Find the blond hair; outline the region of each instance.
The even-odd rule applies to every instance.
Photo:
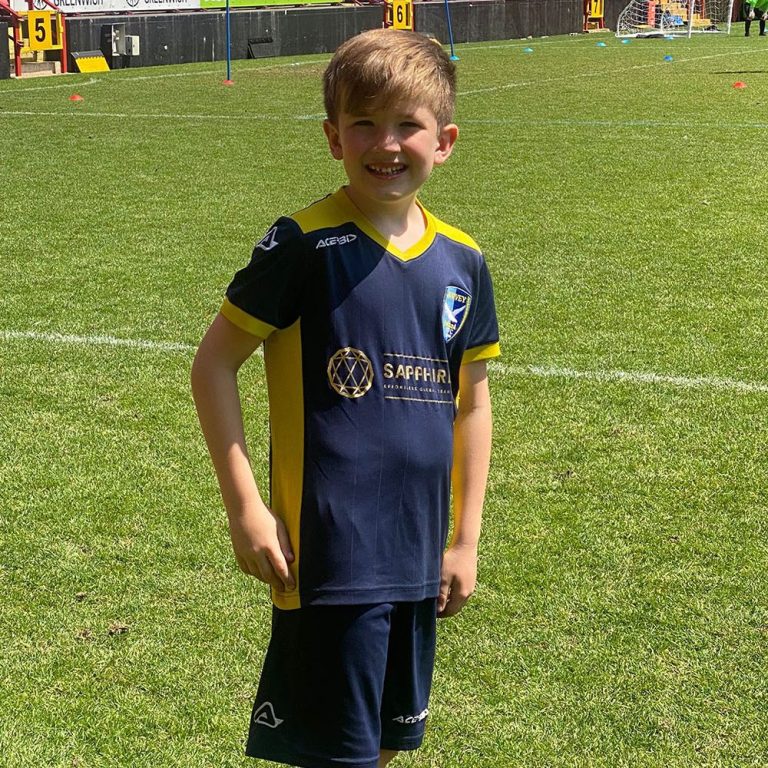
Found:
[[[324,74],[324,101],[328,119],[335,124],[340,111],[365,114],[380,108],[398,104],[414,104],[430,108],[441,128],[451,122],[455,105],[456,83],[455,66],[441,46],[431,39],[414,32],[385,28],[367,31],[349,39],[338,48]]]

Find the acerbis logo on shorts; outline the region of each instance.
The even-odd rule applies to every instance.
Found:
[[[264,702],[253,714],[253,721],[255,725],[263,725],[275,729],[285,721],[276,717],[273,705],[269,702]]]
[[[393,718],[393,721],[403,724],[415,724],[425,720],[429,713],[429,709],[424,709],[420,714],[413,716],[400,716]]]

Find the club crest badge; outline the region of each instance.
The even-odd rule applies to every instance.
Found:
[[[469,309],[471,302],[471,296],[468,292],[461,288],[456,286],[448,286],[445,291],[442,312],[442,328],[444,340],[449,343],[461,330],[469,313]]]

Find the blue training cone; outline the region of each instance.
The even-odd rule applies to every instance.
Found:
[[[668,54],[664,56],[664,61],[671,62],[673,59],[672,55],[671,55]]]
[[[599,42],[597,42],[596,45],[598,47],[607,47],[607,45],[605,42],[601,41]]]
[[[533,53],[533,49],[529,47],[527,47],[523,49],[524,54],[525,53]]]

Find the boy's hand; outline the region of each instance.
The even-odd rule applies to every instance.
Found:
[[[444,552],[441,574],[440,593],[437,606],[439,619],[456,615],[463,607],[474,592],[477,578],[477,547],[466,545],[454,544]]]
[[[264,505],[257,508],[250,508],[237,515],[230,515],[229,527],[234,553],[239,566],[244,573],[252,575],[281,592],[295,589],[295,581],[288,565],[294,561],[294,556],[287,531],[283,522],[278,518]]]

